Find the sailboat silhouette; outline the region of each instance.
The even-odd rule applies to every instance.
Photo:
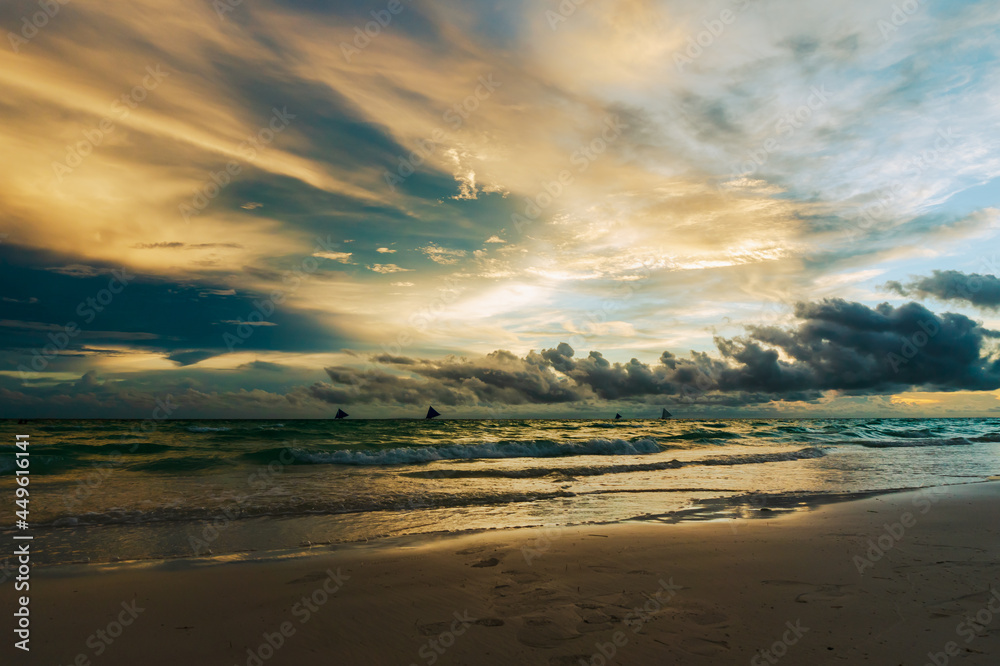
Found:
[[[615,420],[619,420],[623,418],[622,417],[620,413],[616,413],[615,418]]]
[[[427,414],[425,418],[428,419],[432,419],[440,415],[440,413],[435,410],[431,405],[428,410]]]
[[[335,417],[337,419],[341,419],[345,418],[350,415],[349,414],[338,408],[338,410]]]
[[[662,409],[661,419],[667,419],[672,418],[672,414],[665,408]]]

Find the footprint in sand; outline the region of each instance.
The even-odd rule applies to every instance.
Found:
[[[287,582],[285,583],[288,585],[313,582],[319,581],[329,577],[329,573],[321,571],[317,571]]]
[[[578,604],[576,612],[582,621],[575,627],[579,633],[587,633],[606,630],[612,627],[615,623],[615,617],[595,608],[585,608],[582,604]]]
[[[497,566],[500,562],[500,560],[494,557],[470,565],[474,568],[484,568]]]
[[[593,654],[580,654],[578,655],[563,655],[550,657],[548,662],[549,666],[578,666],[579,662],[590,663],[593,657]]]
[[[763,580],[761,584],[806,588],[807,591],[798,594],[795,598],[795,602],[805,603],[842,602],[852,599],[854,595],[847,591],[848,586],[831,584],[825,584],[817,585],[798,581],[776,580]],[[837,604],[831,607],[838,607]]]
[[[699,626],[709,626],[720,625],[728,623],[729,617],[725,614],[709,608],[696,605],[689,605],[686,607],[682,607],[676,617],[680,620],[692,623]]]
[[[444,621],[446,622],[439,622],[417,625],[417,632],[424,636],[437,636],[449,630],[452,625],[452,622]]]
[[[568,608],[557,609],[554,613],[555,617],[538,615],[522,617],[522,625],[518,630],[516,635],[519,642],[526,646],[536,648],[549,648],[557,646],[565,641],[579,637],[581,634],[572,628],[580,619]]]
[[[535,572],[530,571],[512,570],[504,570],[500,573],[508,577],[509,575],[511,581],[519,585],[527,585],[542,580],[542,576]]]
[[[800,603],[843,602],[853,597],[853,595],[845,591],[844,586],[836,585],[823,585],[812,591],[806,592],[801,594],[796,597],[796,601]]]
[[[504,543],[498,543],[496,544],[492,544],[480,546],[475,546],[455,552],[455,554],[460,556],[477,555],[489,551],[495,551],[507,547],[508,544]]]
[[[727,641],[716,641],[703,638],[693,637],[695,638],[686,638],[682,640],[679,646],[681,650],[700,656],[712,656],[731,651]]]
[[[450,630],[454,625],[454,620],[450,621],[438,622],[417,625],[417,632],[424,636],[436,636]],[[496,627],[505,625],[504,619],[496,618],[480,618],[473,621],[473,625],[488,627]]]

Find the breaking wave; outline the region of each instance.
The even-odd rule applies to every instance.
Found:
[[[406,472],[401,475],[416,478],[539,478],[552,475],[566,477],[582,477],[612,474],[660,471],[706,465],[734,465],[757,464],[819,458],[826,455],[822,448],[808,447],[793,451],[757,454],[745,454],[713,457],[684,462],[675,460],[651,463],[555,467],[540,467],[524,469],[479,469],[469,470],[461,469],[453,470],[443,469],[424,471]]]
[[[904,448],[917,447],[970,445],[974,442],[964,437],[958,437],[954,438],[934,438],[891,440],[856,440],[849,443],[860,445],[869,448]],[[973,438],[977,441],[996,441],[998,440],[987,439]]]
[[[290,449],[297,462],[320,464],[365,465],[385,465],[416,464],[436,461],[511,458],[542,458],[592,455],[596,456],[631,455],[644,455],[662,452],[666,449],[652,439],[641,439],[634,441],[615,439],[594,438],[583,442],[569,443],[536,440],[519,442],[490,443],[396,448],[384,450],[348,450],[325,452]]]

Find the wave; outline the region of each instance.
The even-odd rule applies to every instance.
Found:
[[[132,471],[159,472],[191,472],[231,464],[231,463],[219,457],[190,456],[181,458],[167,458],[136,464],[129,465],[128,469]]]
[[[559,476],[568,478],[586,476],[598,476],[608,474],[666,470],[681,468],[686,464],[676,460],[653,463],[597,466],[541,467],[516,470],[502,469],[456,470],[443,469],[402,473],[401,476],[432,479],[443,478],[537,478],[549,476]]]
[[[924,439],[931,438],[939,432],[934,428],[905,429],[890,427],[871,428],[883,436],[894,438],[903,439],[907,438],[914,439]]]
[[[493,493],[480,495],[458,495],[451,493],[435,493],[418,496],[382,496],[354,497],[345,501],[340,500],[290,501],[283,504],[262,506],[250,504],[242,506],[237,502],[211,507],[181,507],[167,506],[148,509],[127,509],[115,508],[100,512],[62,515],[40,525],[47,527],[69,527],[107,525],[134,525],[156,523],[199,522],[210,521],[214,524],[236,520],[266,517],[285,517],[319,515],[334,515],[388,511],[419,511],[444,508],[459,508],[469,506],[489,506],[531,502],[575,497],[576,493],[560,490],[553,491]]]
[[[32,474],[40,474],[65,471],[73,467],[73,462],[61,456],[55,455],[46,455],[39,453],[32,453],[30,460],[30,469]],[[5,458],[0,458],[0,475],[13,474],[16,468],[16,466],[14,458]]]
[[[106,455],[118,453],[131,455],[161,453],[165,451],[174,450],[172,446],[165,444],[161,444],[132,439],[127,441],[120,441],[113,443],[83,443],[61,442],[52,445],[34,448],[35,452],[57,455],[66,453],[81,454]]]
[[[186,429],[190,432],[198,433],[213,432],[227,432],[232,429],[228,427],[220,427],[198,426],[190,426]]]
[[[798,460],[820,458],[826,455],[824,450],[819,447],[806,447],[799,450],[768,453],[745,454],[717,456],[699,460],[688,464],[707,465],[735,465],[793,461]]]
[[[673,440],[702,440],[725,439],[737,439],[743,436],[741,433],[728,432],[717,430],[712,430],[697,429],[663,437],[664,439]]]
[[[675,460],[651,463],[608,465],[552,467],[540,467],[524,469],[499,469],[451,470],[447,469],[407,472],[400,475],[415,478],[539,478],[549,476],[573,477],[596,476],[611,474],[662,471],[694,466],[732,465],[759,464],[820,458],[826,455],[822,448],[807,447],[795,451],[755,454],[744,454],[713,457],[685,462]]]
[[[857,440],[846,442],[849,444],[854,444],[869,448],[903,448],[937,446],[971,445],[974,442],[964,437],[957,437],[953,438],[927,438],[923,439],[879,440]],[[979,440],[982,441],[991,441],[989,440]]]
[[[416,464],[444,460],[460,460],[514,458],[538,458],[595,455],[645,455],[662,452],[666,449],[652,439],[647,438],[634,441],[615,439],[594,438],[583,442],[567,443],[540,440],[515,442],[393,448],[386,450],[347,450],[326,452],[291,449],[293,455],[298,462],[317,464],[376,465]]]

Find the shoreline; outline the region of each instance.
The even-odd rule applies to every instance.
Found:
[[[311,541],[295,546],[226,550],[215,555],[210,548],[207,554],[190,554],[90,561],[49,562],[36,560],[32,565],[39,569],[50,570],[80,567],[81,572],[125,568],[130,566],[155,567],[161,564],[181,567],[188,563],[191,567],[236,562],[258,562],[279,561],[304,557],[321,557],[337,551],[349,549],[410,547],[465,536],[533,530],[556,530],[617,525],[676,524],[772,519],[791,514],[812,512],[824,506],[848,503],[875,497],[940,488],[967,486],[998,481],[999,477],[984,480],[919,487],[909,487],[843,492],[794,491],[782,493],[742,494],[692,500],[694,506],[662,513],[645,513],[622,520],[593,521],[560,525],[523,525],[382,535],[339,541]],[[233,523],[252,533],[255,521],[264,526],[274,520],[286,527],[297,522],[296,530],[304,534],[308,532],[307,526],[315,521],[336,521],[340,516],[357,514],[317,514],[313,515],[260,515]],[[184,529],[205,522],[196,520],[149,524],[140,526],[152,530]],[[131,527],[128,523],[107,525],[85,525],[68,529],[100,530]],[[705,492],[700,489],[670,489],[670,492]],[[0,535],[14,534],[13,530],[3,530]],[[659,488],[647,492],[663,492]],[[54,529],[51,525],[40,529]]]
[[[42,567],[33,572],[33,658],[64,665],[78,658],[108,664],[226,663],[231,664],[395,663],[509,664],[650,663],[668,658],[691,664],[771,663],[761,651],[787,652],[786,663],[930,663],[928,653],[948,656],[952,646],[965,664],[989,663],[1000,647],[1000,612],[992,620],[991,592],[1000,586],[996,572],[1000,510],[1000,483],[993,481],[879,495],[756,519],[589,525],[405,537],[277,559],[196,563],[175,560]],[[129,625],[115,627],[131,603],[138,612]],[[957,627],[977,615],[992,622]],[[121,633],[108,644],[95,631],[111,637],[110,629]]]

